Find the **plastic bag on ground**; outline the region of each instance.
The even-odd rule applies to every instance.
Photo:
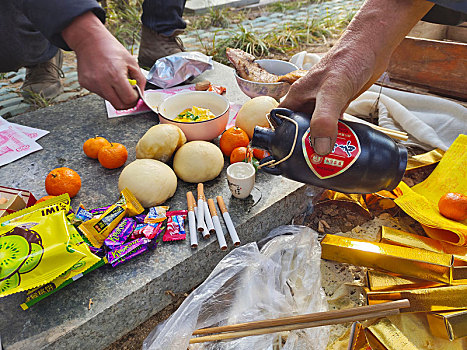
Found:
[[[189,345],[189,341],[194,330],[201,328],[325,311],[327,307],[324,293],[321,287],[320,264],[321,251],[317,233],[309,228],[302,226],[281,226],[270,232],[269,239],[262,240],[261,252],[256,243],[251,243],[235,249],[222,259],[204,282],[188,296],[175,313],[167,320],[154,329],[143,343],[143,350],[163,349],[168,350],[205,349],[214,350],[271,349],[296,350],[301,349],[318,350],[325,349],[329,338],[329,331],[327,327],[312,328],[277,334],[270,334],[241,338],[219,342],[213,342]]]

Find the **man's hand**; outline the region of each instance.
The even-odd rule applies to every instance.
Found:
[[[138,94],[128,81],[128,78],[135,79],[143,92],[146,80],[141,72],[136,60],[129,53],[110,33],[92,12],[88,12],[76,18],[67,28],[62,31],[62,35],[65,41],[76,53],[78,64],[78,78],[81,86],[99,95],[110,102],[117,109],[127,109],[135,106],[138,99]]]
[[[372,85],[386,69],[391,54],[409,31],[432,7],[433,3],[423,0],[367,0],[360,10],[355,16],[338,42],[308,74],[293,84],[287,96],[279,106],[296,111],[312,114],[310,126],[315,151],[320,155],[326,155],[332,150],[337,134],[337,122],[342,116],[349,103]]]

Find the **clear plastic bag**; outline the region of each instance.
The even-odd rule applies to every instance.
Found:
[[[270,334],[234,339],[229,341],[213,342],[189,345],[189,341],[194,330],[200,328],[239,323],[323,311],[327,310],[325,295],[321,287],[320,266],[321,249],[318,240],[318,234],[310,228],[302,226],[281,226],[271,231],[267,238],[261,241],[261,252],[256,243],[251,243],[235,249],[222,260],[204,282],[188,296],[175,313],[167,320],[154,329],[143,343],[143,350],[163,349],[168,350],[203,349],[218,350],[282,349],[286,350],[299,349],[319,350],[326,348],[330,330],[326,327],[311,328],[278,334]]]

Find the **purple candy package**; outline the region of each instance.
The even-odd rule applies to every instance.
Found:
[[[147,251],[151,242],[148,238],[142,237],[144,238],[139,238],[122,245],[116,249],[111,251],[107,253],[107,259],[110,264],[114,267],[119,265]]]
[[[109,248],[113,250],[124,244],[135,228],[137,224],[135,220],[127,217],[122,219],[118,225],[114,228],[108,237],[104,240],[104,244]]]

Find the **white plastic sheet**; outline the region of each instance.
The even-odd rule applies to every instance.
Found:
[[[329,338],[329,331],[327,327],[312,328],[290,332],[280,339],[277,334],[268,334],[225,341],[188,345],[194,329],[223,325],[323,311],[327,310],[324,292],[321,287],[320,266],[321,249],[316,232],[304,226],[281,226],[272,231],[269,235],[270,240],[263,242],[261,252],[256,243],[251,243],[235,249],[222,260],[204,282],[188,296],[175,313],[166,321],[153,330],[143,344],[143,350],[163,349],[168,350],[203,349],[218,350],[282,349],[286,350],[299,349],[318,350],[325,349]]]

